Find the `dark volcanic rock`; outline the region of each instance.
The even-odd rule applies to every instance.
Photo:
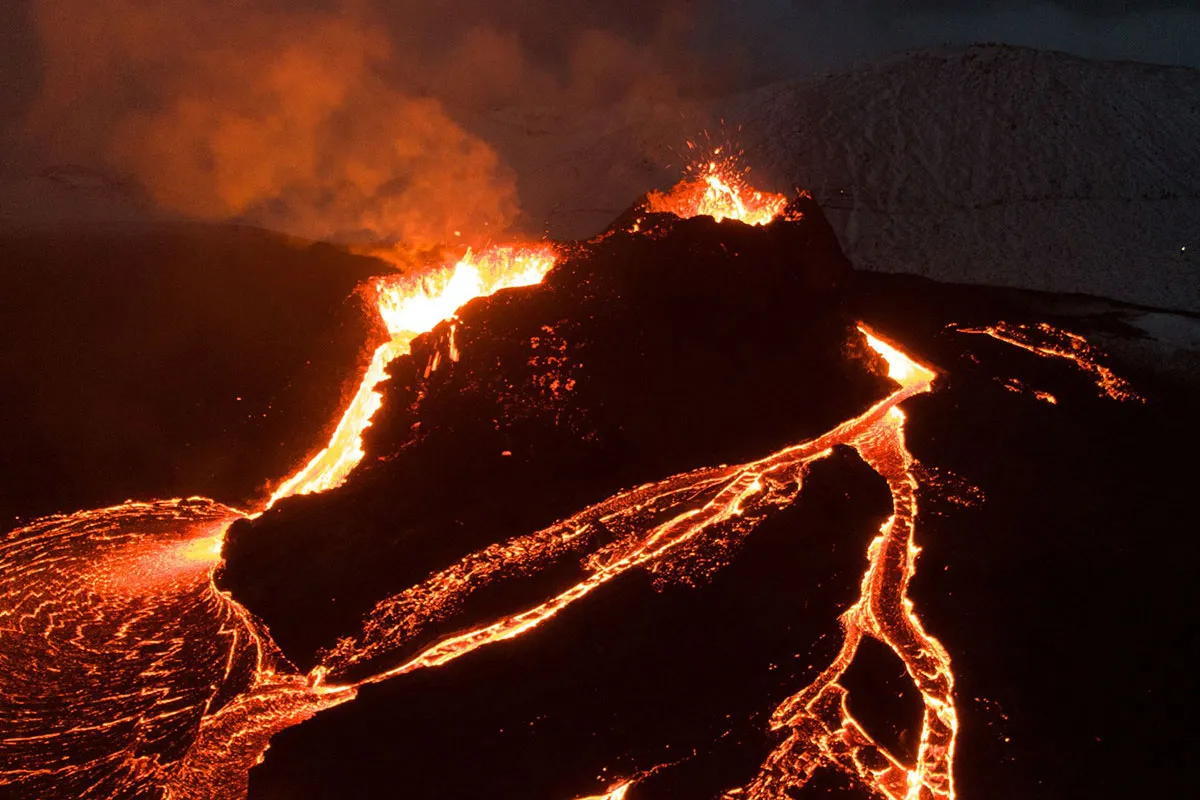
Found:
[[[611,783],[663,763],[680,762],[636,790],[642,798],[708,798],[751,779],[774,742],[766,723],[773,708],[827,665],[841,644],[837,616],[856,600],[868,544],[891,509],[887,486],[852,451],[843,450],[811,467],[798,502],[768,519],[749,536],[737,557],[701,587],[670,585],[654,590],[650,574],[635,569],[566,610],[534,634],[493,645],[440,668],[420,671],[364,688],[357,699],[275,737],[263,766],[251,771],[252,800],[372,797],[395,790],[414,797],[469,798],[491,797],[561,800],[601,793]]]
[[[650,238],[614,233],[571,254],[542,286],[471,304],[451,330],[445,325],[417,342],[413,357],[396,364],[366,463],[344,489],[297,500],[235,531],[226,578],[304,667],[373,603],[484,544],[533,530],[630,485],[706,464],[745,460],[829,428],[886,389],[841,349],[858,317],[940,372],[933,392],[905,402],[907,443],[919,462],[918,571],[909,591],[924,624],[952,657],[960,728],[955,770],[959,795],[1033,798],[1184,795],[1193,779],[1177,748],[1197,710],[1190,674],[1199,542],[1191,533],[1194,469],[1181,465],[1198,453],[1194,391],[1129,371],[1146,404],[1111,400],[1075,365],[951,327],[1045,322],[1092,337],[1130,335],[1118,317],[1084,298],[944,285],[914,278],[809,269],[802,226],[744,227],[646,218]],[[419,796],[573,798],[666,763],[631,789],[628,798],[710,797],[748,781],[777,740],[768,730],[768,714],[827,664],[840,641],[835,618],[856,596],[867,543],[889,509],[880,479],[846,451],[814,465],[795,504],[765,519],[730,562],[693,588],[662,584],[634,569],[562,612],[537,633],[482,648],[460,660],[365,687],[357,700],[279,736],[250,782],[252,798],[316,798],[379,794],[398,784]],[[886,747],[911,758],[920,713],[910,680],[890,652],[871,642],[845,676],[851,708]],[[863,797],[863,790],[826,771],[795,795]],[[508,611],[520,589],[482,612]],[[510,585],[532,587],[536,578],[520,574]],[[442,632],[479,621],[458,616]]]
[[[241,505],[260,495],[269,481],[285,475],[326,437],[342,403],[343,386],[362,371],[360,355],[379,332],[354,290],[367,276],[387,270],[383,263],[257,229],[179,224],[106,231],[81,230],[4,235],[0,275],[0,529],[22,517],[118,503],[126,499],[202,495]]]
[[[933,393],[906,402],[908,446],[924,468],[917,538],[924,550],[911,592],[927,628],[946,646],[953,660],[961,726],[956,769],[959,796],[1023,798],[1185,796],[1195,779],[1173,744],[1188,738],[1199,705],[1193,687],[1194,635],[1200,616],[1193,596],[1200,573],[1200,543],[1194,535],[1194,459],[1200,440],[1194,417],[1200,402],[1194,391],[1158,381],[1129,364],[1118,367],[1148,402],[1118,402],[1103,396],[1088,375],[1062,359],[1044,358],[989,338],[953,332],[948,323],[1045,322],[1095,338],[1121,333],[1114,314],[1089,312],[1099,304],[1086,298],[946,285],[909,277],[860,274],[853,301],[867,320],[946,371]],[[1056,405],[1036,399],[1034,389],[1053,394]]]
[[[648,217],[649,235],[614,232],[569,250],[543,284],[475,301],[462,310],[457,321],[415,341],[412,356],[394,362],[377,423],[368,432],[367,459],[344,488],[321,496],[294,498],[256,521],[235,526],[227,543],[223,584],[267,623],[284,651],[306,669],[314,664],[316,651],[353,632],[372,605],[478,548],[535,530],[634,485],[704,466],[750,460],[834,427],[888,393],[890,384],[869,368],[879,364],[838,304],[834,278],[846,275],[846,264],[814,204],[804,199],[805,219],[756,228],[704,218]]]

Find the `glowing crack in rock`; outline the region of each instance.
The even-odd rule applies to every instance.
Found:
[[[456,310],[474,298],[488,296],[503,289],[537,284],[554,265],[555,255],[550,244],[494,246],[476,254],[470,251],[458,261],[415,279],[400,277],[378,279],[375,284],[376,305],[390,338],[376,349],[354,396],[340,420],[327,446],[275,490],[266,506],[270,508],[281,499],[292,495],[323,492],[341,485],[364,456],[362,435],[382,403],[382,396],[374,389],[386,376],[387,366],[395,359],[410,352],[412,340],[453,316]],[[451,359],[458,357],[456,348]]]

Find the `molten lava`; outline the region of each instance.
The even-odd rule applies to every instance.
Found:
[[[374,388],[386,377],[387,366],[396,358],[409,353],[414,339],[452,316],[457,309],[472,299],[490,295],[503,289],[538,284],[555,263],[554,250],[548,245],[494,246],[476,254],[468,250],[464,257],[452,265],[446,265],[416,279],[407,279],[403,276],[378,279],[375,286],[377,309],[390,336],[389,340],[377,348],[353,398],[338,424],[327,446],[313,457],[305,466],[278,487],[267,504],[268,509],[285,496],[322,492],[340,486],[363,457],[362,435],[382,403],[382,397]]]
[[[789,698],[772,716],[772,728],[789,733],[750,785],[728,796],[770,800],[806,783],[817,768],[833,766],[857,777],[869,789],[890,798],[954,798],[952,763],[957,724],[949,657],[938,641],[925,632],[906,593],[919,552],[914,542],[917,480],[912,472],[913,461],[904,444],[901,401],[930,390],[935,374],[863,327],[868,345],[882,357],[900,389],[861,415],[810,441],[793,445],[752,463],[688,472],[624,492],[541,531],[475,553],[411,589],[379,603],[365,619],[361,637],[342,640],[313,673],[316,691],[340,692],[421,669],[439,667],[480,648],[528,633],[604,584],[635,567],[650,567],[695,538],[747,536],[767,514],[796,500],[809,464],[828,456],[836,445],[849,445],[888,482],[893,498],[893,514],[870,546],[859,601],[841,617],[846,639],[836,661],[813,683]],[[407,660],[346,684],[325,683],[330,676],[348,675],[398,649],[431,622],[449,617],[470,595],[519,566],[526,573],[571,550],[584,550],[598,539],[601,529],[627,531],[623,538],[584,557],[590,573],[584,580],[538,605],[440,640]],[[917,763],[910,767],[880,746],[849,713],[844,702],[847,692],[837,681],[852,663],[863,635],[881,640],[903,661],[925,704]],[[696,497],[710,498],[700,507],[693,505]]]
[[[647,197],[648,210],[652,212],[670,213],[682,218],[710,216],[719,222],[729,218],[750,225],[765,225],[780,216],[788,203],[785,195],[755,190],[746,182],[744,169],[739,169],[735,160],[731,158],[720,159],[718,147],[712,160],[692,166],[689,171],[694,173],[680,182],[667,193],[651,192]]]
[[[1072,362],[1081,370],[1091,375],[1098,389],[1111,400],[1145,402],[1144,398],[1136,393],[1128,382],[1115,374],[1111,369],[1101,363],[1104,356],[1081,335],[1059,329],[1047,323],[1032,325],[1014,324],[1001,321],[994,325],[982,328],[957,328],[958,332],[966,334],[987,335],[997,340],[1023,349],[1042,357],[1063,359]],[[1058,400],[1048,393],[1037,391],[1035,395],[1046,402],[1056,404]]]
[[[632,781],[625,780],[619,783],[603,794],[580,798],[577,800],[624,800],[630,787],[632,786]]]

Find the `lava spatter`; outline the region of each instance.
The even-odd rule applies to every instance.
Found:
[[[668,213],[683,218],[711,215],[718,223],[729,218],[750,225],[764,225],[778,218],[787,207],[787,197],[781,194],[760,191],[750,187],[745,178],[745,169],[740,167],[736,159],[728,156],[721,157],[721,148],[716,148],[710,160],[696,162],[688,168],[689,174],[668,192],[651,192],[647,197],[647,210],[656,213]]]

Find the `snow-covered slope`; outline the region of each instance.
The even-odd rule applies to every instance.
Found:
[[[708,130],[716,141],[726,137],[745,149],[757,183],[773,189],[808,188],[824,204],[850,258],[859,268],[916,273],[939,279],[1102,295],[1139,304],[1200,312],[1200,72],[1190,69],[1092,61],[1020,48],[984,46],[907,55],[836,74],[776,84],[704,105],[626,111],[619,119],[554,112],[496,114],[483,130],[516,168],[531,223],[544,223],[552,235],[579,236],[597,231],[647,187],[669,185],[687,156],[684,142]]]

